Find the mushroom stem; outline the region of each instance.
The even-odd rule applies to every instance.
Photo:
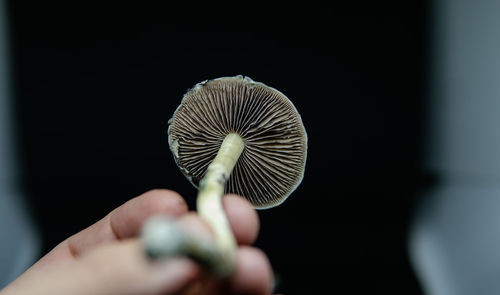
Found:
[[[216,156],[207,169],[207,171],[200,183],[197,201],[198,214],[210,225],[214,232],[218,252],[217,263],[213,267],[214,272],[220,276],[226,276],[232,273],[235,267],[236,251],[236,243],[222,205],[222,197],[224,193],[225,184],[245,147],[244,141],[237,133],[230,133],[224,139]]]
[[[229,276],[235,268],[236,252],[236,243],[222,205],[222,200],[225,184],[245,147],[244,141],[237,133],[230,133],[224,139],[215,158],[208,167],[205,175],[200,182],[197,200],[197,206],[199,214],[211,227],[215,236],[215,245],[204,239],[185,232],[175,221],[164,216],[154,216],[145,223],[142,230],[142,238],[147,255],[152,258],[167,257],[178,255],[185,255],[194,259],[218,276],[223,277]]]

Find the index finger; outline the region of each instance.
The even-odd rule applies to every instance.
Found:
[[[151,190],[125,203],[91,226],[70,237],[62,242],[35,264],[32,268],[36,268],[66,259],[78,256],[82,253],[100,244],[121,239],[129,238],[138,235],[143,222],[150,216],[157,214],[167,214],[174,217],[184,215],[187,211],[187,205],[180,195],[173,191],[167,190]]]
[[[184,200],[178,193],[168,190],[157,190],[150,191],[130,200],[111,212],[105,217],[93,225],[78,233],[68,239],[69,248],[74,256],[78,256],[82,252],[99,244],[108,241],[123,239],[137,236],[144,221],[149,217],[156,214],[166,214],[176,217],[182,215],[187,212],[187,206]]]

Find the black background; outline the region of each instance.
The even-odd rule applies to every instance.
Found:
[[[292,100],[302,116],[309,138],[308,158],[304,180],[294,194],[280,207],[259,212],[262,227],[257,244],[268,254],[279,279],[278,291],[290,294],[311,294],[315,291],[354,294],[421,294],[421,290],[409,263],[406,251],[408,225],[416,196],[426,177],[419,167],[425,90],[429,15],[428,3],[420,1],[332,3],[328,7],[301,4],[271,7],[267,4],[245,3],[222,5],[189,3],[186,7],[110,4],[61,3],[9,1],[9,14],[12,45],[16,115],[23,167],[23,182],[47,252],[68,236],[86,227],[129,199],[151,188],[170,188],[183,194],[193,210],[196,191],[178,170],[169,151],[166,134],[168,121],[186,90],[201,80],[243,74],[280,90]]]

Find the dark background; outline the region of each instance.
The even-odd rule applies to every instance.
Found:
[[[262,227],[257,243],[269,256],[279,280],[278,291],[290,294],[311,294],[315,291],[354,294],[421,294],[421,290],[409,263],[406,251],[407,228],[418,191],[426,182],[427,177],[419,167],[427,63],[429,12],[427,1],[333,3],[328,6],[276,6],[241,3],[223,7],[210,4],[189,3],[187,7],[165,7],[134,4],[128,7],[97,4],[10,1],[9,10],[19,141],[24,170],[23,183],[43,239],[44,251],[48,251],[63,239],[91,224],[125,201],[151,188],[168,188],[182,193],[193,210],[196,191],[177,169],[168,148],[167,123],[186,90],[202,80],[242,74],[281,90],[291,99],[301,114],[309,137],[308,159],[303,183],[282,206],[266,211],[259,211]]]

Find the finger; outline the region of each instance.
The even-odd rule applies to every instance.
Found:
[[[192,282],[184,288],[182,294],[250,294],[268,294],[272,291],[273,283],[272,269],[268,259],[264,253],[259,249],[247,246],[243,246],[238,249],[237,256],[237,262],[234,274],[229,278],[225,280],[219,280],[208,274],[204,273],[200,273],[195,281]]]
[[[273,283],[273,272],[269,261],[266,255],[260,250],[253,247],[244,246],[239,248],[237,256],[237,265],[234,274],[229,279],[229,289],[231,294],[268,294],[272,291]]]
[[[250,245],[255,242],[258,234],[260,222],[259,221],[258,216],[251,203],[242,197],[235,195],[226,195],[223,199],[223,206],[232,230],[238,244],[241,245]]]
[[[68,240],[69,249],[74,256],[78,256],[86,250],[91,248],[103,242],[133,237],[138,234],[144,221],[149,217],[156,214],[166,214],[176,217],[181,215],[187,212],[187,205],[180,195],[173,191],[167,190],[152,190],[130,200],[121,206],[117,208],[105,217],[93,225],[71,237]]]

